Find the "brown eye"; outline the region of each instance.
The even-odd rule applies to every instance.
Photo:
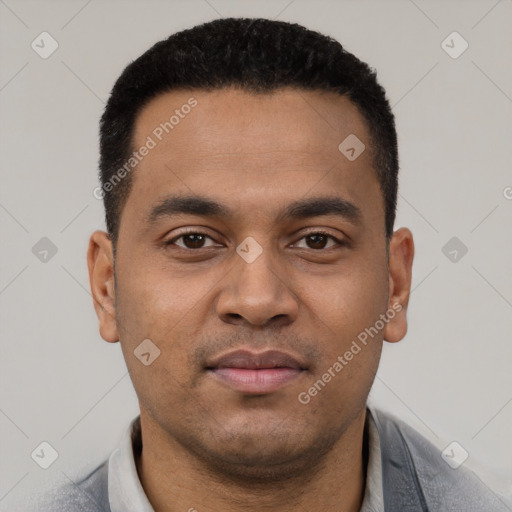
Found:
[[[176,237],[168,241],[165,245],[170,246],[175,245],[183,249],[200,249],[206,247],[211,247],[215,245],[213,239],[209,236],[205,234],[201,233],[197,233],[186,233]],[[205,243],[210,242],[208,245]]]
[[[188,248],[199,248],[203,246],[205,240],[205,236],[200,234],[190,234],[182,236],[184,245]]]
[[[300,239],[296,246],[302,248],[306,248],[316,250],[327,249],[337,245],[341,246],[343,243],[339,240],[331,235],[326,233],[318,232],[306,235]],[[306,245],[297,245],[304,240]]]
[[[320,234],[316,234],[312,235],[308,235],[306,238],[308,247],[314,249],[321,249],[325,248],[326,245],[328,240],[328,237],[324,235]]]

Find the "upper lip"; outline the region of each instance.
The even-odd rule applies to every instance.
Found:
[[[206,369],[231,368],[254,369],[289,368],[301,370],[305,369],[305,366],[299,362],[299,359],[287,353],[277,350],[270,350],[256,353],[249,350],[235,350],[219,356],[206,365]]]

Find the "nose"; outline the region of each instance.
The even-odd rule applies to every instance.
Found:
[[[223,322],[232,324],[257,326],[258,327],[285,326],[296,320],[298,312],[298,301],[286,283],[287,277],[271,260],[264,251],[255,261],[248,263],[240,258],[234,263],[235,267],[227,275],[224,282],[224,286],[217,301],[217,313]]]

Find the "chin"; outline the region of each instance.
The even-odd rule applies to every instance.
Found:
[[[311,470],[322,463],[325,454],[331,450],[340,435],[333,433],[330,437],[320,433],[315,436],[310,430],[306,429],[299,431],[279,431],[279,423],[273,427],[267,423],[267,428],[251,432],[247,427],[244,431],[217,432],[200,440],[196,439],[193,443],[193,450],[207,468],[214,474],[222,474],[231,481],[251,487],[297,478],[303,475],[311,474]]]

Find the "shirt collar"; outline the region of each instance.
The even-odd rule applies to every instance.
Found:
[[[155,512],[146,495],[139,479],[135,462],[135,454],[138,448],[140,451],[141,441],[141,436],[140,415],[131,422],[129,427],[125,432],[120,445],[118,449],[113,452],[109,459],[108,481],[109,503],[110,501],[111,512]]]
[[[366,422],[366,427],[368,434],[368,458],[365,491],[362,506],[359,512],[384,512],[384,502],[381,453],[379,433],[370,409],[367,409]]]
[[[119,448],[113,452],[109,459],[108,470],[108,487],[111,512],[154,512],[139,479],[135,462],[135,454],[139,454],[142,445],[140,415],[131,422],[129,427],[125,432]],[[382,477],[381,450],[378,430],[370,410],[367,409],[366,426],[368,434],[368,460],[365,491],[362,505],[360,512],[384,512]]]

